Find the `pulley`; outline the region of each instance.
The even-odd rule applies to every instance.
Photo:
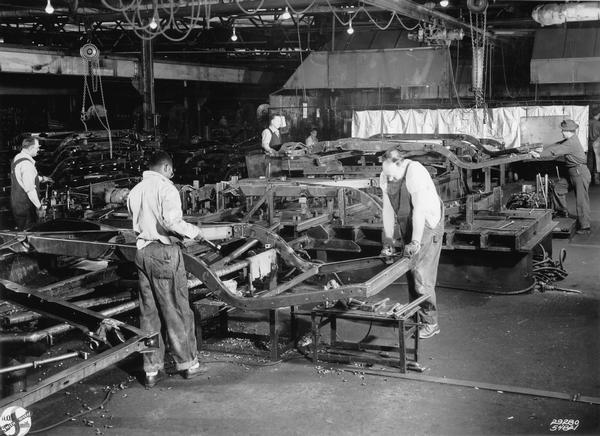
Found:
[[[84,44],[80,49],[80,55],[84,60],[89,61],[93,61],[98,59],[99,57],[99,50],[96,45],[89,43]]]
[[[467,0],[467,6],[469,10],[470,11],[474,13],[481,13],[485,11],[487,9],[488,5],[488,0]]]

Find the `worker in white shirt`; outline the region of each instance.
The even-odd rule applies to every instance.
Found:
[[[133,229],[137,234],[137,250],[135,261],[139,273],[140,329],[151,332],[161,332],[161,317],[164,322],[164,328],[176,369],[187,379],[206,372],[207,368],[198,362],[194,320],[193,312],[190,307],[187,280],[183,257],[179,244],[180,238],[201,239],[201,231],[198,227],[183,221],[182,206],[178,190],[170,180],[174,175],[173,161],[166,152],[158,151],[150,158],[148,171],[143,172],[143,180],[131,190],[128,199],[128,208],[132,219]],[[145,374],[145,385],[148,390],[164,377],[164,362],[165,346],[163,338],[159,335],[159,349],[142,355]]]
[[[435,286],[444,230],[444,207],[429,173],[421,163],[406,158],[395,148],[386,152],[383,158],[380,185],[383,192],[383,246],[382,255],[387,256],[394,254],[394,234],[397,222],[400,229],[400,236],[404,244],[404,256],[415,257],[416,264],[407,274],[410,302],[423,295],[431,297],[421,305],[422,320],[424,324],[419,331],[419,338],[430,338],[439,333]]]
[[[306,139],[305,144],[307,147],[311,147],[315,145],[318,141],[317,134],[317,130],[316,128],[312,128],[310,132],[308,137]]]
[[[20,231],[29,228],[38,221],[38,217],[42,215],[42,205],[39,196],[39,183],[51,183],[54,181],[49,177],[39,176],[36,168],[34,159],[38,154],[40,147],[38,139],[33,137],[27,137],[22,142],[22,150],[14,158],[11,167],[11,207],[16,226]]]
[[[282,126],[281,115],[271,115],[270,119],[270,123],[267,128],[263,130],[262,135],[262,139],[261,144],[264,152],[270,155],[275,155],[279,149],[282,143],[281,136],[279,130]]]

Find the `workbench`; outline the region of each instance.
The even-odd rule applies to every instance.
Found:
[[[358,309],[346,309],[335,306],[331,307],[320,305],[312,309],[310,313],[312,326],[313,344],[312,354],[315,365],[320,360],[351,363],[358,362],[396,366],[404,374],[408,369],[423,371],[422,367],[418,364],[418,352],[419,340],[418,329],[421,324],[420,319],[419,305],[429,297],[423,296],[410,303],[400,307],[393,315],[389,315],[384,311],[371,312]],[[338,321],[340,319],[397,329],[398,339],[398,345],[383,345],[368,343],[363,340],[357,342],[341,341],[337,339]],[[330,328],[330,336],[329,345],[326,352],[319,352],[319,341],[321,337],[321,328],[329,323]],[[407,342],[413,342],[413,348],[407,348]],[[408,359],[410,353],[412,358]]]

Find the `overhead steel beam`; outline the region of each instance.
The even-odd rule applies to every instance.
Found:
[[[21,48],[15,48],[1,47],[0,52],[0,71],[7,73],[42,74],[69,75],[81,76],[87,73],[87,67],[79,56],[66,55],[62,52]],[[223,83],[256,84],[266,83],[272,78],[272,73],[258,70],[253,70],[246,68],[222,67],[159,61],[154,61],[154,79],[165,80],[218,82]],[[124,78],[131,79],[139,68],[139,61],[125,58],[101,56],[99,74],[106,77]]]
[[[464,22],[456,18],[414,2],[410,0],[364,0],[363,3],[367,4],[398,13],[398,14],[421,21],[430,22],[435,18],[440,20],[447,24],[457,27],[472,30],[476,33],[481,35],[485,34],[488,38],[495,39],[494,35],[490,33]]]

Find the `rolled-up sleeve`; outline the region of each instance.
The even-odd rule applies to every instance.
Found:
[[[174,185],[166,185],[161,188],[162,217],[164,227],[168,230],[191,239],[195,238],[199,235],[200,231],[198,227],[184,221],[183,219],[182,206],[178,191],[177,190]]]
[[[270,149],[270,143],[272,134],[269,129],[265,129],[262,133],[262,138],[261,140],[262,148],[266,151]]]

